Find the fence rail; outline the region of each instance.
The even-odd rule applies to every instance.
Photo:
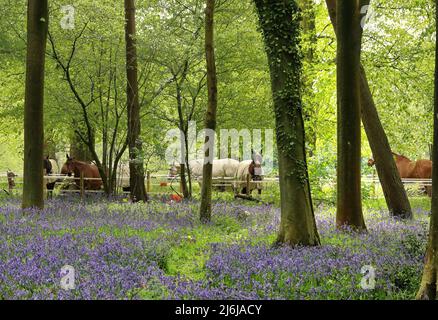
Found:
[[[44,183],[56,181],[56,183],[75,182],[79,189],[77,190],[62,190],[63,193],[80,193],[82,197],[87,193],[102,193],[104,190],[85,190],[85,181],[102,181],[102,178],[87,178],[82,175],[78,177],[62,175],[44,175]],[[253,181],[249,175],[243,180],[237,180],[232,177],[213,177],[213,187],[229,187],[246,185],[247,193],[253,185],[261,186],[275,183],[279,183],[279,177],[267,177],[260,181]],[[145,184],[148,193],[155,194],[159,194],[164,192],[152,192],[152,186],[169,186],[174,190],[171,183],[178,183],[180,193],[182,190],[181,180],[179,176],[161,175],[153,175],[148,171],[145,177]],[[24,182],[22,174],[17,174],[11,175],[0,173],[0,181],[7,179],[10,193]],[[432,179],[402,179],[403,185],[411,185],[432,186]],[[129,185],[129,177],[125,176],[120,176],[116,178],[116,185],[117,193],[130,193],[122,190],[122,185]],[[374,175],[372,176],[362,176],[362,183],[380,184],[378,177]],[[202,177],[195,177],[191,180],[199,183],[202,182]],[[327,179],[326,183],[335,184],[335,180]]]

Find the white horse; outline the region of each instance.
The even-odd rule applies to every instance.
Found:
[[[130,171],[129,164],[127,163],[119,163],[117,170],[117,176],[116,183],[117,187],[123,188],[121,189],[125,192],[131,191],[130,190]]]
[[[234,187],[235,192],[243,194],[251,194],[253,190],[258,190],[259,196],[262,192],[263,187],[261,182],[259,182],[263,180],[263,172],[262,163],[263,161],[262,154],[256,152],[252,149],[252,160],[241,161],[236,171]],[[247,178],[248,174],[250,177],[250,185],[249,183],[250,190],[247,190]]]
[[[53,191],[57,182],[59,181],[58,178],[50,178],[51,175],[56,176],[60,174],[60,170],[57,161],[53,159],[49,159],[49,155],[43,160],[43,164],[44,172],[45,176],[49,176],[50,177],[45,179],[45,180],[47,191],[47,197],[51,199],[53,195]]]
[[[215,178],[233,179],[235,177],[237,170],[239,166],[239,161],[232,159],[214,159],[213,162],[212,177]],[[191,176],[197,180],[201,186],[201,182],[200,178],[202,177],[203,173],[204,159],[189,160],[189,165]],[[180,172],[180,164],[174,164],[170,170],[170,174],[175,176],[175,172]],[[226,180],[221,187],[220,186],[221,191],[225,191]],[[229,187],[233,187],[232,183],[229,183]]]

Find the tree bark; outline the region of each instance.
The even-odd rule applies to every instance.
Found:
[[[93,161],[93,157],[90,151],[89,152],[89,147],[81,140],[75,132],[74,131],[71,135],[70,142],[70,156],[78,160],[86,162],[90,162]],[[95,142],[93,138],[93,146]],[[94,133],[93,136],[94,137]]]
[[[215,0],[206,0],[205,19],[205,47],[207,70],[208,103],[205,119],[205,129],[216,130],[217,98],[217,79],[214,46],[214,18]],[[213,161],[204,161],[201,193],[200,216],[201,221],[205,223],[211,221],[212,181],[212,175]],[[214,136],[205,138],[205,143],[211,145],[211,149],[213,150],[215,145]],[[209,153],[209,149],[207,149],[205,153],[205,158],[214,158]]]
[[[374,158],[377,171],[387,205],[390,214],[395,217],[411,219],[413,217],[411,207],[392,154],[388,139],[380,121],[377,111],[369,86],[364,68],[361,66],[360,80],[361,96],[361,110],[362,120]]]
[[[181,139],[181,143],[182,157],[180,167],[180,175],[182,191],[183,195],[185,199],[191,199],[191,191],[188,184],[189,170],[185,170],[189,168],[188,161],[188,154],[189,150],[188,141],[188,121],[185,121],[184,117],[183,108],[183,104],[182,87],[186,79],[188,71],[189,65],[189,61],[186,59],[180,81],[176,80],[175,82],[176,90],[176,95],[178,115],[179,124],[179,128],[184,135]]]
[[[254,0],[256,6],[269,63],[272,93],[274,102],[280,183],[281,209],[281,224],[276,244],[299,245],[319,245],[320,241],[316,226],[311,195],[307,166],[305,146],[305,134],[301,96],[302,68],[299,41],[299,11],[296,1],[291,0],[283,1],[261,0]]]
[[[315,4],[313,0],[300,0],[299,4],[303,13],[302,23],[304,48],[303,52],[304,60],[311,71],[314,66],[315,62],[315,54],[317,42],[316,27],[316,21]],[[309,157],[313,157],[316,151],[317,138],[316,117],[316,109],[315,94],[313,88],[313,78],[304,75],[303,80],[303,106],[304,114],[303,114],[306,126],[306,141],[308,145],[308,151]]]
[[[435,78],[434,101],[434,123],[433,146],[433,159],[432,182],[432,209],[430,222],[430,226],[428,246],[426,254],[426,260],[421,283],[420,288],[417,294],[417,299],[428,300],[438,300],[438,289],[437,285],[438,275],[438,39],[437,37],[435,52]],[[436,22],[436,30],[438,30],[438,0],[436,0],[436,10],[435,14]]]
[[[144,166],[142,152],[142,142],[140,138],[141,127],[140,120],[140,109],[138,91],[138,72],[137,63],[136,36],[135,7],[134,0],[125,0],[125,17],[126,21],[125,26],[126,56],[127,87],[128,133],[128,142],[130,162],[129,161],[130,175],[130,193],[132,201],[148,201],[144,180]]]
[[[362,121],[375,160],[377,172],[381,183],[388,209],[392,216],[403,218],[412,218],[412,210],[393,157],[387,136],[379,118],[377,109],[370,89],[365,70],[361,64],[360,70],[361,112]],[[328,10],[333,27],[336,32],[336,0],[326,0]],[[359,3],[363,6],[369,4],[370,0],[363,0]],[[362,30],[359,35],[362,36]]]
[[[338,150],[337,173],[337,212],[336,221],[339,228],[347,226],[359,231],[366,229],[362,211],[361,192],[361,128],[360,123],[361,119],[360,102],[360,56],[361,46],[360,15],[359,0],[337,1],[336,6],[337,14],[337,34],[338,38],[337,53],[337,84],[338,110],[337,115],[338,121]]]
[[[24,178],[22,208],[35,207],[44,208],[43,170],[44,132],[43,117],[44,93],[45,58],[45,54],[48,26],[48,0],[28,0],[27,25],[27,49],[26,72],[25,97],[24,124]]]

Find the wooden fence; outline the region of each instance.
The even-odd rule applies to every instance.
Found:
[[[154,191],[153,186],[169,187],[167,191],[182,192],[182,183],[179,176],[159,175],[153,175],[148,171],[145,178],[146,191],[150,194],[159,194],[166,193],[162,191],[158,192]],[[88,193],[103,193],[103,190],[86,190],[85,185],[85,181],[102,181],[102,178],[88,178],[83,176],[77,177],[62,175],[49,175],[44,177],[44,188],[47,182],[57,180],[56,185],[68,183],[79,185],[77,190],[62,189],[62,193],[79,193],[83,197]],[[212,186],[217,188],[221,187],[246,186],[246,190],[250,190],[251,186],[272,183],[278,183],[278,178],[266,178],[261,181],[252,181],[250,175],[248,175],[244,181],[235,180],[234,178],[219,177],[213,178],[213,182]],[[0,174],[0,183],[7,180],[9,193],[12,194],[14,190],[22,188],[23,178],[21,174],[11,176],[10,174]],[[129,193],[129,192],[122,192],[122,186],[125,181],[129,186],[129,177],[117,177],[116,182],[116,194]],[[202,182],[202,177],[192,178],[192,183],[198,183]],[[176,188],[172,187],[175,182]]]
[[[148,171],[145,178],[146,189],[149,194],[162,194],[170,192],[182,192],[182,186],[179,176],[159,175],[153,175]],[[213,187],[222,188],[237,186],[246,186],[247,196],[251,187],[255,185],[264,187],[268,184],[279,184],[279,177],[267,177],[260,181],[252,181],[250,175],[248,175],[244,181],[235,180],[234,178],[219,177],[213,178]],[[56,184],[64,184],[67,182],[75,182],[79,180],[79,188],[76,190],[62,190],[62,193],[78,193],[83,197],[88,193],[103,193],[103,190],[85,190],[85,181],[97,180],[101,181],[101,178],[87,178],[82,175],[79,177],[71,177],[63,175],[50,175],[44,177],[44,185],[49,181],[58,180]],[[0,174],[0,183],[4,181],[8,183],[8,190],[11,195],[14,189],[21,189],[23,175],[13,175],[9,174]],[[402,183],[406,186],[432,186],[432,179],[402,179]],[[129,177],[117,177],[116,194],[129,193],[130,192],[123,192],[122,187],[124,181],[129,185]],[[372,176],[362,176],[362,183],[369,183],[375,186],[380,184],[378,177],[374,175]],[[169,187],[166,191],[154,191],[154,186]],[[192,178],[192,182],[197,183],[202,182],[202,177]],[[327,184],[334,186],[336,182],[333,180],[327,180]],[[173,186],[174,182],[176,185],[177,191]]]

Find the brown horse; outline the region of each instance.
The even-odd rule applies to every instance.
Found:
[[[85,178],[97,179],[101,179],[101,177],[97,166],[92,164],[76,160],[67,155],[67,160],[62,168],[61,173],[70,176],[73,174],[75,178],[78,178],[81,176],[82,172]],[[102,180],[90,180],[84,179],[84,188],[87,190],[100,190],[102,186]],[[75,179],[76,185],[80,188],[80,179]]]
[[[413,161],[406,157],[402,155],[392,152],[396,163],[397,168],[401,178],[420,179],[431,179],[432,175],[432,161],[423,159],[415,161]],[[376,162],[372,159],[368,159],[368,166],[373,166]],[[428,195],[431,195],[431,187],[426,185],[426,191]]]

